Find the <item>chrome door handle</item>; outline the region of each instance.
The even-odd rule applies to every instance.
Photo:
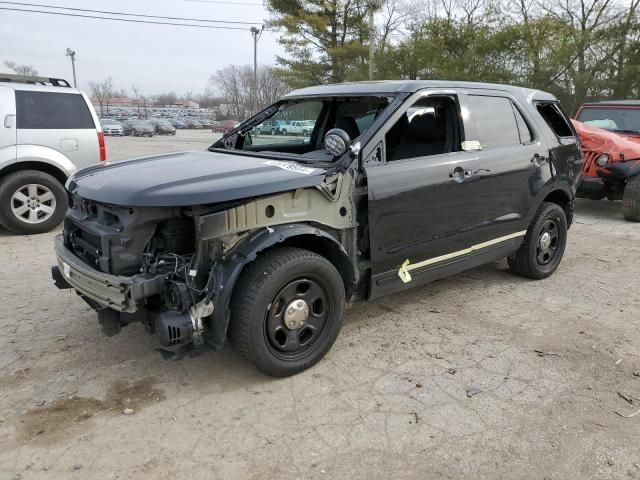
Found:
[[[548,159],[547,157],[540,155],[536,153],[537,154],[534,154],[531,160],[531,164],[532,163],[537,167],[538,167],[544,164]]]
[[[456,167],[453,172],[449,172],[449,177],[459,183],[463,182],[466,178],[471,176],[475,173],[470,170],[466,170],[460,167]]]

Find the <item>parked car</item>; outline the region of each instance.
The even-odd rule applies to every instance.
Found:
[[[282,122],[279,120],[266,120],[255,127],[255,133],[258,135],[276,135],[280,133],[280,126]]]
[[[173,118],[171,119],[169,119],[170,124],[175,128],[178,129],[183,129],[187,128],[187,124],[183,121],[179,119]]]
[[[106,160],[106,152],[102,128],[89,98],[81,91],[71,87],[67,81],[53,78],[0,74],[0,114],[3,124],[0,128],[0,224],[15,234],[34,234],[46,232],[54,228],[61,222],[68,207],[68,198],[64,186],[67,179],[79,169]]]
[[[126,135],[137,136],[144,136],[153,137],[155,130],[154,126],[145,121],[139,120],[128,120],[123,123],[123,127]]]
[[[187,128],[192,129],[198,129],[202,128],[202,125],[196,120],[192,118],[186,118],[185,121]]]
[[[122,125],[119,121],[111,119],[104,118],[99,120],[104,134],[105,135],[124,136],[124,130]]]
[[[236,128],[239,124],[239,122],[235,120],[222,120],[212,127],[212,133],[223,133],[225,134]]]
[[[339,333],[347,301],[370,300],[506,257],[515,274],[534,279],[549,277],[558,267],[564,253],[582,161],[574,129],[553,94],[517,87],[466,82],[390,81],[318,86],[294,91],[214,143],[207,151],[178,153],[82,170],[67,183],[73,202],[66,216],[64,232],[55,241],[57,264],[52,273],[59,288],[72,288],[96,310],[102,327],[113,334],[132,321],[144,322],[148,331],[155,331],[163,348],[180,349],[184,344],[206,342],[219,349],[227,337],[238,352],[268,375],[289,376],[310,367],[327,353]],[[289,116],[300,111],[317,111],[317,142],[299,141],[262,145],[253,142],[251,130],[275,115]],[[373,110],[378,112],[375,121],[362,131],[354,118]]]
[[[201,124],[202,128],[207,128],[205,129],[211,128],[214,126],[214,122],[209,119],[203,117],[199,117],[198,116],[197,121]]]
[[[612,201],[622,200],[622,209],[624,217],[630,221],[640,221],[640,137],[615,134],[615,128],[607,129],[599,128],[592,125],[603,125],[612,126],[605,123],[606,119],[599,119],[593,122],[589,120],[585,123],[573,121],[574,126],[579,135],[584,161],[581,178],[577,191],[577,196],[594,200],[599,200],[606,198]]]
[[[285,125],[280,128],[280,133],[283,135],[295,135],[308,136],[313,130],[314,126],[314,122],[304,121],[292,121],[287,125]]]
[[[173,127],[167,120],[160,118],[162,119],[152,119],[147,122],[154,127],[154,133],[162,135],[175,135],[176,131],[175,127]]]

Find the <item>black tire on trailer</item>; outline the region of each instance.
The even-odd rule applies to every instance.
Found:
[[[316,253],[300,248],[284,247],[268,251],[244,269],[234,288],[231,303],[231,319],[228,332],[230,343],[238,353],[265,374],[278,377],[293,375],[312,366],[326,354],[333,344],[341,327],[345,306],[345,291],[342,278],[331,262]]]
[[[562,259],[566,244],[568,227],[565,212],[558,204],[547,202],[542,202],[528,229],[522,244],[516,252],[508,258],[508,263],[512,271],[518,275],[533,279],[542,279],[548,277],[556,270]]]

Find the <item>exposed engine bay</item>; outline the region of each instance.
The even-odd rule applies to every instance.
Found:
[[[53,273],[57,286],[74,289],[97,313],[104,332],[108,335],[116,334],[129,323],[141,321],[149,333],[156,333],[162,347],[173,347],[193,341],[197,344],[205,340],[217,347],[223,341],[228,319],[228,294],[225,287],[255,252],[252,244],[281,242],[287,237],[280,232],[279,227],[290,229],[293,222],[313,232],[313,223],[332,233],[333,239],[346,251],[355,249],[352,180],[351,174],[338,174],[328,178],[319,186],[221,204],[180,207],[124,207],[85,199],[76,194],[65,219],[64,232],[56,247],[60,263]]]

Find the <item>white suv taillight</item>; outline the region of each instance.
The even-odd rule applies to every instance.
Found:
[[[104,134],[101,132],[97,132],[98,137],[99,151],[100,161],[106,161],[106,149],[105,145]]]

